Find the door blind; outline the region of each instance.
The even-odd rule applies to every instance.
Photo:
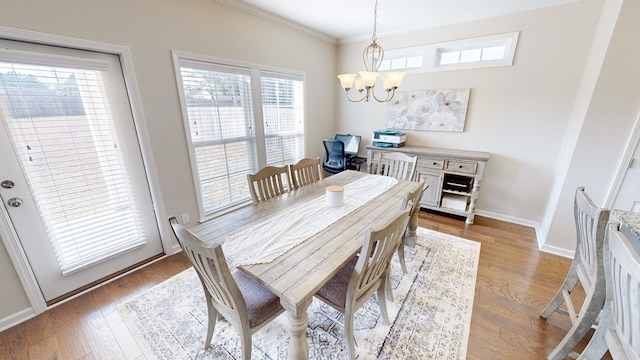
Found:
[[[102,74],[105,69],[91,69],[86,66],[76,68],[59,66],[48,66],[0,61],[0,103],[2,119],[12,139],[21,166],[27,177],[30,190],[49,237],[61,271],[65,275],[146,243],[138,210],[124,163],[109,106]]]

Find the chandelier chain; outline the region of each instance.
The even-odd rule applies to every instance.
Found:
[[[372,41],[375,43],[377,39],[376,33],[377,31],[377,16],[378,4],[377,0],[375,1],[374,12],[374,24],[373,28]]]

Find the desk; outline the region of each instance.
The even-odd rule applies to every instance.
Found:
[[[363,157],[353,156],[349,156],[351,157],[347,157],[347,169],[358,170],[356,171],[361,171],[361,165],[367,162],[367,159]]]
[[[239,266],[238,268],[280,297],[282,306],[287,310],[291,337],[289,345],[289,359],[308,359],[308,345],[305,333],[308,324],[307,309],[316,291],[321,287],[360,250],[366,233],[369,228],[391,220],[399,211],[404,194],[415,189],[419,186],[416,182],[400,181],[380,195],[269,263]],[[367,176],[377,176],[355,171],[347,170],[310,185],[258,204],[248,206],[201,224],[190,229],[204,241],[211,243],[224,241],[226,237],[249,227],[263,220],[264,216],[276,214],[292,204],[324,194],[327,185],[345,185],[357,179]]]

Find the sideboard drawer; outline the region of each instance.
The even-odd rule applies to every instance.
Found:
[[[448,160],[445,166],[445,170],[460,172],[469,173],[476,173],[477,169],[477,162],[455,161]]]
[[[417,166],[426,168],[435,169],[443,169],[445,163],[444,159],[419,158],[418,157],[418,162]]]

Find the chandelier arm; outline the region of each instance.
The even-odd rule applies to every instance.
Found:
[[[395,93],[396,88],[393,88],[386,90],[386,98],[384,99],[379,99],[375,94],[375,90],[374,92],[372,87],[371,94],[376,101],[379,102],[386,102],[390,101],[393,97]]]
[[[345,89],[345,93],[347,98],[350,102],[352,102],[356,103],[364,101],[369,96],[362,94],[364,90],[358,90],[358,93],[361,94],[362,98],[358,99],[355,100],[350,97],[350,91]]]

